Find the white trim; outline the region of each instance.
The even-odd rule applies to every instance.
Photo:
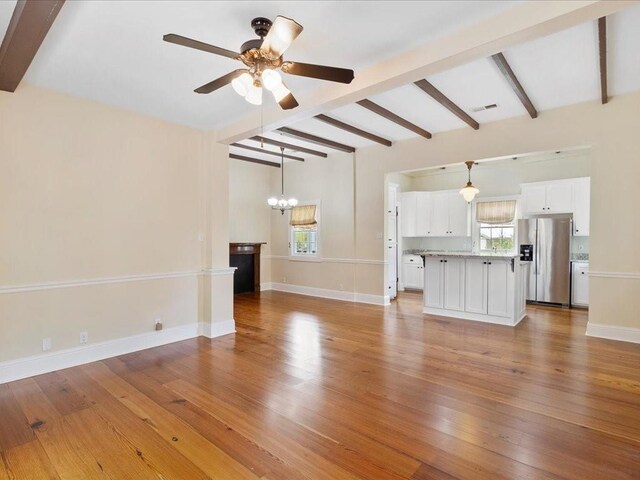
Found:
[[[487,323],[503,325],[513,327],[517,325],[526,317],[526,313],[522,314],[514,324],[513,317],[504,317],[492,315],[479,314],[461,311],[454,311],[437,308],[427,307],[423,307],[423,313],[431,315],[440,316],[465,320],[469,320]]]
[[[227,267],[225,268],[220,268],[206,269],[202,270],[202,274],[208,276],[221,276],[234,274],[237,267]]]
[[[189,277],[202,275],[211,276],[221,276],[234,274],[236,267],[222,268],[199,270],[171,272],[152,274],[144,274],[110,277],[53,282],[38,284],[33,284],[17,285],[0,287],[0,294],[9,294],[36,291],[97,285],[145,281],[163,279]]]
[[[235,319],[230,319],[232,320],[218,321],[211,324],[201,322],[200,327],[199,334],[209,338],[214,338],[234,333],[236,332],[235,325]]]
[[[589,272],[589,277],[612,278],[640,279],[640,272],[610,272],[594,271]],[[588,260],[583,262],[588,263]]]
[[[640,329],[636,328],[599,324],[588,322],[587,326],[586,335],[588,336],[608,339],[636,343],[640,343]]]
[[[272,282],[262,282],[260,285],[260,289],[261,291],[265,291],[272,290]]]
[[[277,283],[266,283],[261,285],[261,290],[273,290],[310,296],[351,302],[372,304],[377,305],[389,305],[390,301],[389,296],[367,294],[326,289],[305,286]]]
[[[0,384],[33,376],[97,361],[168,344],[204,335],[210,339],[235,332],[235,323],[233,319],[228,321],[217,322],[212,325],[200,322],[177,326],[158,331],[154,331],[77,347],[35,355],[10,361],[0,362]]]
[[[92,279],[87,279],[53,282],[38,284],[33,284],[9,286],[0,287],[0,294],[7,294],[34,291],[95,285],[119,283],[142,281],[195,276],[199,275],[202,271],[196,270],[191,271],[173,272],[166,273],[134,275],[114,277],[108,277]]]
[[[300,258],[300,256],[290,257],[292,256],[276,255],[264,255],[263,258],[270,259],[296,261],[303,261],[319,263],[335,263],[358,264],[365,264],[384,265],[388,263],[386,260],[364,259],[336,258],[320,257]]]

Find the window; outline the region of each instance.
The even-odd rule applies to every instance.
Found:
[[[292,256],[309,257],[317,257],[319,253],[319,232],[317,219],[319,210],[317,204],[307,204],[294,207],[291,211],[290,230],[290,248]]]
[[[476,220],[479,228],[480,246],[481,251],[514,251],[515,230],[514,221],[516,210],[516,200],[500,200],[498,201],[490,201],[478,202],[476,205]]]
[[[481,223],[479,224],[480,238],[480,251],[513,251],[514,247],[515,229],[513,222],[508,224],[502,224],[498,225]]]

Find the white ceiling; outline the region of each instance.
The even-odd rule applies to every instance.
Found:
[[[203,129],[218,128],[256,110],[228,87],[208,95],[194,94],[195,88],[240,66],[239,62],[161,41],[164,33],[176,33],[237,51],[243,42],[255,37],[249,21],[256,16],[274,17],[279,14],[294,18],[304,26],[305,30],[286,54],[287,59],[352,68],[357,72],[361,68],[480,21],[512,6],[514,2],[384,1],[369,2],[345,1],[274,1],[270,2],[242,1],[207,2],[198,1],[111,1],[90,0],[66,2],[26,75],[27,82]],[[318,88],[323,81],[288,76],[287,83],[295,94]],[[0,23],[5,20],[11,9],[3,8],[0,12]]]
[[[272,2],[108,1],[67,1],[25,77],[28,82],[198,128],[209,129],[227,125],[250,113],[259,119],[260,109],[249,104],[227,87],[209,95],[193,94],[193,89],[237,67],[232,60],[162,42],[163,33],[177,33],[234,50],[254,35],[248,22],[255,16],[289,15],[304,25],[305,31],[287,53],[287,59],[349,67],[357,70],[461,29],[510,7],[513,2],[402,2],[396,1],[362,2],[276,1]],[[600,98],[596,22],[590,22],[507,49],[504,54],[542,117],[545,110]],[[482,59],[430,76],[428,80],[481,124],[501,119],[528,114],[490,59]],[[640,5],[634,5],[608,17],[609,93],[613,96],[640,89],[640,63],[636,55],[640,39]],[[370,97],[373,101],[434,134],[448,130],[470,127],[411,83]],[[325,114],[395,142],[417,136],[413,133],[353,103]],[[312,118],[288,126],[358,148],[373,145],[372,141],[347,133]],[[287,81],[294,93],[308,92],[325,84],[320,81],[288,76]],[[5,30],[16,1],[0,1],[0,34]],[[264,136],[328,153],[333,151],[272,132]],[[234,153],[277,162],[277,157],[231,148]],[[499,108],[473,113],[472,108],[495,103]],[[264,145],[270,152],[280,149]],[[255,142],[244,141],[247,145],[258,146]]]

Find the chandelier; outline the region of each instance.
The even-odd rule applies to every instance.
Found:
[[[267,200],[268,205],[275,210],[280,210],[282,215],[284,215],[285,210],[289,210],[296,206],[298,203],[297,199],[293,198],[286,199],[284,192],[284,147],[281,147],[281,194],[280,198],[272,197]]]
[[[479,189],[478,189],[472,184],[470,176],[471,169],[475,161],[465,161],[468,169],[468,181],[465,187],[462,188],[459,193],[464,197],[465,201],[469,203],[473,201],[474,197],[479,193]]]

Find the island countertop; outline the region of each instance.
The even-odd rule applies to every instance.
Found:
[[[428,257],[450,256],[470,258],[489,258],[509,260],[514,259],[518,259],[519,255],[515,253],[495,252],[477,252],[479,253],[460,251],[428,251],[419,251],[414,254],[425,257],[430,256]]]

